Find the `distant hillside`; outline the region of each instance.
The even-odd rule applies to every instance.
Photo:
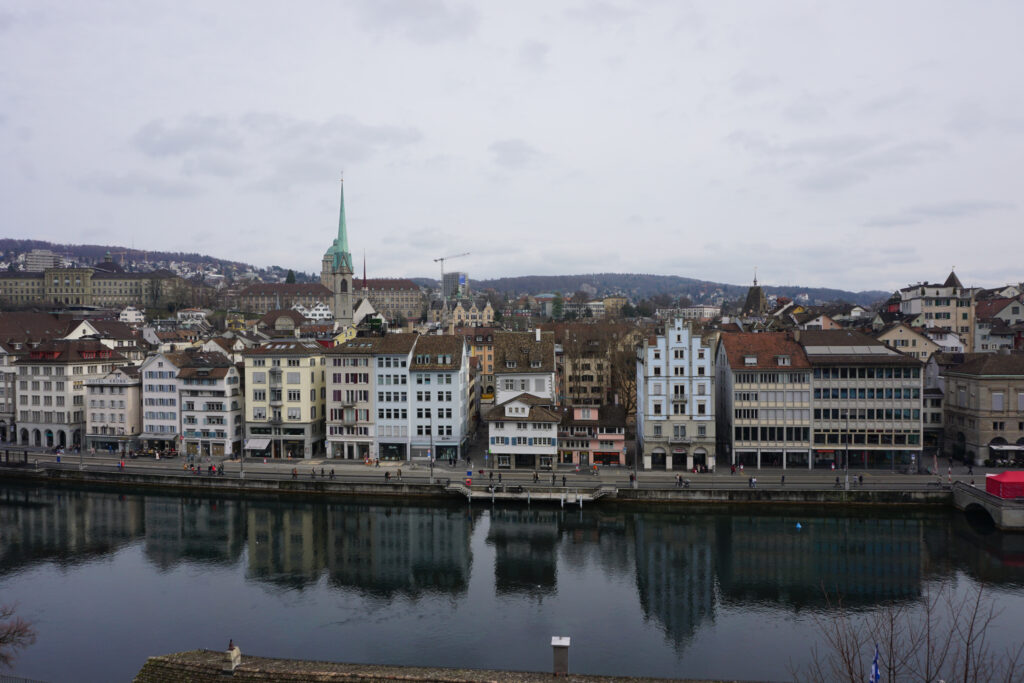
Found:
[[[102,261],[109,251],[118,263],[123,258],[132,261],[174,261],[198,264],[217,264],[223,267],[245,270],[251,267],[245,263],[212,257],[196,253],[153,251],[129,248],[113,245],[67,245],[38,240],[0,238],[0,253],[23,253],[35,249],[46,249],[79,263],[88,264]]]
[[[595,288],[599,293],[621,292],[636,300],[645,299],[659,295],[667,295],[673,297],[685,296],[697,303],[708,302],[717,296],[727,301],[734,301],[746,296],[749,285],[734,285],[666,275],[601,273],[595,274],[509,277],[486,280],[471,280],[471,287],[477,291],[491,289],[511,295],[524,293],[537,294],[547,292],[573,293],[588,285]],[[877,290],[856,292],[826,288],[812,288],[796,286],[777,286],[768,284],[764,286],[766,293],[793,298],[805,293],[812,302],[844,301],[868,306],[888,297],[891,292]],[[418,283],[437,287],[437,279],[413,278]]]

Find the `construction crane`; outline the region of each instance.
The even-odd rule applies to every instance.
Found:
[[[444,266],[446,261],[452,259],[458,258],[470,255],[470,252],[465,252],[463,253],[457,254],[443,257],[435,258],[433,262],[439,262],[441,265],[441,281],[440,283],[442,294],[444,289]]]

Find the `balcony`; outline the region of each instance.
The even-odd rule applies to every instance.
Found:
[[[683,436],[671,435],[668,439],[670,443],[675,444],[688,444],[692,443],[692,438],[687,436]]]

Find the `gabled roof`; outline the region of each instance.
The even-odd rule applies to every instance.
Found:
[[[996,315],[1009,305],[1019,302],[1016,298],[996,298],[976,302],[975,311],[976,318],[981,319],[991,318]]]
[[[39,341],[58,338],[65,336],[70,326],[76,324],[70,316],[62,314],[58,315],[46,313],[30,312],[5,312],[0,314],[0,340],[21,342],[30,341]]]
[[[526,421],[559,423],[562,417],[551,407],[551,400],[541,398],[528,393],[522,393],[514,397],[492,407],[482,419],[486,421]],[[529,407],[528,415],[524,416],[506,416],[504,408],[514,402],[523,403]]]
[[[921,366],[921,361],[893,350],[881,342],[863,333],[852,330],[842,329],[838,330],[801,330],[798,340],[804,350],[811,365],[896,365]]]

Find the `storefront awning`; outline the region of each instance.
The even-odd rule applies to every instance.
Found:
[[[244,450],[263,450],[267,448],[270,443],[270,439],[266,438],[252,438],[245,441]]]

